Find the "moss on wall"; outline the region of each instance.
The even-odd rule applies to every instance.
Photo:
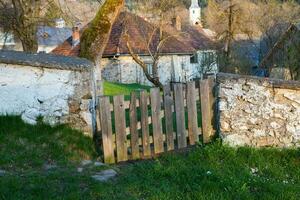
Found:
[[[89,26],[83,33],[81,39],[81,46],[80,57],[83,57],[94,61],[96,57],[100,52],[101,54],[101,49],[105,44],[102,43],[105,37],[108,37],[113,21],[112,21],[111,17],[114,13],[119,12],[120,8],[122,8],[124,4],[124,0],[106,0],[102,7],[100,9],[95,17],[92,21]]]

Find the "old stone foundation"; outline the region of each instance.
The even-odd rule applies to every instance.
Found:
[[[42,117],[45,122],[52,125],[57,124],[68,124],[75,128],[83,131],[87,133],[92,133],[92,115],[91,108],[93,92],[92,74],[93,64],[85,59],[74,58],[44,54],[27,54],[22,52],[4,51],[0,51],[0,115],[20,115],[24,121],[34,125],[38,117]]]
[[[220,135],[224,142],[232,146],[246,146],[263,147],[267,146],[286,147],[300,146],[300,82],[278,80],[228,74],[218,74],[217,78],[218,88],[219,131]]]

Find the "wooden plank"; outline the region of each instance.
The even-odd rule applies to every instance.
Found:
[[[174,84],[174,95],[175,103],[176,121],[177,133],[178,149],[183,148],[187,146],[186,132],[185,125],[185,118],[184,101],[184,97],[182,84]]]
[[[169,85],[165,85],[163,89],[164,93],[164,108],[165,122],[166,136],[167,150],[169,151],[174,149],[174,144],[173,125],[173,114],[172,110],[173,100],[171,92],[170,85],[168,84]]]
[[[114,112],[115,121],[116,137],[117,157],[117,161],[119,162],[123,161],[127,161],[127,146],[126,141],[127,143],[126,132],[126,122],[125,118],[126,118],[125,114],[124,101],[124,95],[113,96]]]
[[[142,137],[143,155],[147,157],[150,156],[151,156],[150,139],[149,134],[148,115],[148,95],[146,91],[141,91],[140,94],[140,102],[141,120]]]
[[[125,109],[129,109],[130,107],[130,101],[124,101],[124,105]],[[136,106],[139,107],[140,107],[139,102],[138,100]],[[110,108],[111,111],[113,111],[113,105],[111,105]],[[197,94],[196,99],[197,100],[199,100],[199,96]],[[186,105],[186,101],[184,101],[185,106]],[[171,94],[173,93],[172,91]],[[198,89],[197,90],[198,92]]]
[[[102,143],[104,158],[104,162],[107,163],[112,164],[110,163],[115,163],[114,149],[113,146],[112,127],[111,120],[111,113],[109,107],[110,104],[109,97],[100,97],[99,100],[99,107],[100,119],[102,134]]]
[[[188,118],[188,132],[190,145],[194,145],[195,143],[199,141],[198,133],[197,114],[196,95],[195,86],[195,82],[191,82],[187,83],[187,100]]]
[[[103,81],[101,80],[97,80],[96,83],[96,96],[102,96],[104,94],[103,89]]]
[[[95,107],[97,107],[96,112],[96,134],[99,135],[97,134],[101,132],[101,128],[100,115],[100,108],[99,110],[100,105],[99,104]]]
[[[211,141],[212,129],[213,129],[212,124],[212,120],[211,122],[212,116],[211,118],[212,112],[210,98],[210,93],[209,80],[207,79],[200,81],[200,94],[201,104],[202,122],[202,127],[203,141],[204,143],[208,143]]]
[[[211,137],[213,137],[215,135],[216,131],[216,124],[217,124],[215,116],[215,101],[214,90],[216,82],[215,83],[215,79],[214,77],[210,77],[208,78],[209,84],[209,96],[211,105],[210,109],[211,107],[211,118],[212,128]]]
[[[136,94],[137,93],[133,92],[131,94],[130,112],[130,127],[131,141],[131,145],[132,159],[138,159],[139,157],[139,139],[137,127],[137,119],[136,102]]]
[[[152,118],[153,131],[154,145],[154,153],[156,154],[164,152],[164,145],[163,140],[162,125],[160,116],[161,110],[161,102],[160,89],[158,88],[151,88],[150,93],[151,108]]]

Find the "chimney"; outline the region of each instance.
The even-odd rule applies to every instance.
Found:
[[[182,19],[178,16],[172,19],[172,25],[177,31],[181,31],[182,29],[181,20]]]
[[[57,19],[55,20],[55,24],[56,28],[64,28],[65,26],[65,20],[62,18]]]
[[[72,29],[72,47],[73,47],[80,43],[80,35],[79,28],[78,26],[74,26]]]

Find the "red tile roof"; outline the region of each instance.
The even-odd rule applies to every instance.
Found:
[[[110,37],[107,45],[103,53],[103,57],[108,57],[113,56],[118,53],[121,55],[128,55],[129,53],[126,43],[127,41],[126,36],[128,36],[128,40],[133,50],[136,54],[143,55],[149,55],[149,51],[154,52],[157,47],[159,40],[160,35],[159,30],[155,29],[153,25],[142,18],[138,16],[128,12],[122,12],[117,19],[113,25]],[[202,33],[192,28],[188,28],[188,38],[185,33],[184,35],[177,34],[171,35],[165,32],[163,33],[165,38],[167,38],[160,49],[160,54],[193,54],[196,50],[201,49],[207,49],[211,48],[213,42]],[[80,50],[80,44],[72,48],[72,38],[70,37],[62,44],[53,50],[52,53],[57,54],[69,56],[79,56]],[[152,34],[152,39],[150,45],[150,51],[147,47],[147,42],[150,40]]]

